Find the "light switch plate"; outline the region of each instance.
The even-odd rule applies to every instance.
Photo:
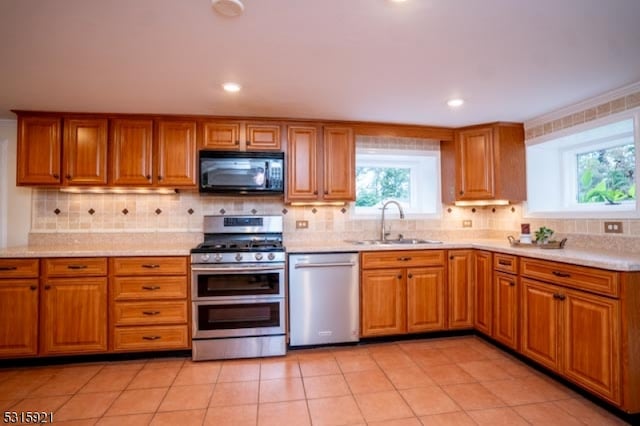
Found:
[[[604,224],[604,232],[607,233],[623,233],[623,225],[621,221],[605,221]]]
[[[309,225],[308,221],[306,220],[297,220],[296,223],[296,229],[308,229]]]
[[[472,220],[463,220],[462,223],[462,227],[465,228],[471,228],[472,226]]]

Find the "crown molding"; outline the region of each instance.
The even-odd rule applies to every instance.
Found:
[[[640,91],[640,81],[635,83],[625,86],[579,102],[573,104],[553,111],[526,121],[524,123],[525,130],[531,128],[559,119],[566,116],[581,112],[586,110],[611,101]]]

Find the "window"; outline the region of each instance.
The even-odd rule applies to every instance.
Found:
[[[406,213],[437,217],[440,212],[440,164],[439,151],[405,150],[366,148],[358,147],[356,151],[356,214],[379,215],[381,206],[385,201],[393,199],[400,203]]]
[[[624,114],[582,127],[579,131],[568,132],[558,138],[541,141],[527,141],[527,187],[528,191],[527,216],[552,217],[577,217],[612,218],[639,217],[639,212],[636,194],[638,167],[636,156],[638,141],[637,123],[640,112],[624,113]]]

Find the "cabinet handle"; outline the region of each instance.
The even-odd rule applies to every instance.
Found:
[[[0,271],[10,271],[17,270],[17,267],[15,266],[2,266],[4,267],[0,267]]]
[[[69,269],[76,270],[87,269],[88,267],[87,265],[77,264],[75,265],[68,265],[67,268]]]
[[[65,179],[71,180],[72,178],[73,177],[69,174],[68,173],[65,177],[67,178]]]
[[[239,145],[239,140],[237,140],[233,143],[236,145]]]
[[[151,180],[151,175],[146,175],[146,179],[149,180]]]
[[[413,278],[413,276],[410,272],[410,274],[408,274],[408,278]]]
[[[318,191],[317,190],[313,192],[314,195],[318,195]]]
[[[497,262],[501,265],[506,266],[511,266],[511,261],[501,260],[500,260]]]
[[[55,174],[51,175],[56,179],[59,179],[60,175],[59,177],[59,174]]]
[[[464,191],[460,190],[459,193],[461,195],[465,194],[464,193]]]
[[[162,312],[158,311],[144,311],[142,312],[144,315],[153,316],[158,315]]]
[[[248,139],[246,142],[247,147],[248,146],[250,145],[250,141]]]
[[[50,290],[51,288],[51,286],[49,285],[45,285],[44,289],[46,290]]]
[[[158,264],[142,264],[143,269],[144,268],[153,269],[159,268],[161,266]]]
[[[159,181],[163,180],[163,176],[161,175],[159,175],[158,178]]]
[[[329,193],[328,189],[327,191],[326,189],[324,192],[325,195],[328,195]]]
[[[37,286],[33,285],[31,285],[30,288],[30,290],[34,291],[37,290]]]
[[[563,294],[558,293],[554,293],[553,296],[554,299],[561,300],[565,300],[566,298],[567,297]]]
[[[558,271],[552,271],[552,274],[558,277],[568,278],[571,277],[571,274],[569,273]]]
[[[145,340],[149,340],[151,341],[161,339],[161,336],[153,335],[155,336],[144,336],[141,338]]]
[[[413,259],[410,257],[400,257],[396,259],[399,261],[409,261]]]
[[[449,258],[449,260],[454,260],[454,256],[452,254]]]
[[[398,275],[397,278],[398,279],[402,279],[402,275]]]
[[[142,289],[144,290],[153,291],[158,290],[162,287],[158,286],[142,286]]]
[[[509,283],[509,286],[515,286],[516,285],[515,282],[513,282],[513,281]]]

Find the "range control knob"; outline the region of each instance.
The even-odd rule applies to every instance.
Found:
[[[268,255],[268,259],[270,260],[274,260],[275,258],[275,254],[273,253],[269,253]]]
[[[240,261],[244,258],[243,257],[239,252],[238,254],[236,254],[235,259],[236,261]]]
[[[201,260],[205,262],[208,260],[209,260],[210,256],[209,254],[202,254],[201,256]]]
[[[216,254],[214,259],[215,259],[216,262],[221,262],[223,260],[223,256],[219,253],[217,254]]]
[[[255,255],[255,259],[259,261],[263,259],[263,254],[259,253],[256,253]]]

